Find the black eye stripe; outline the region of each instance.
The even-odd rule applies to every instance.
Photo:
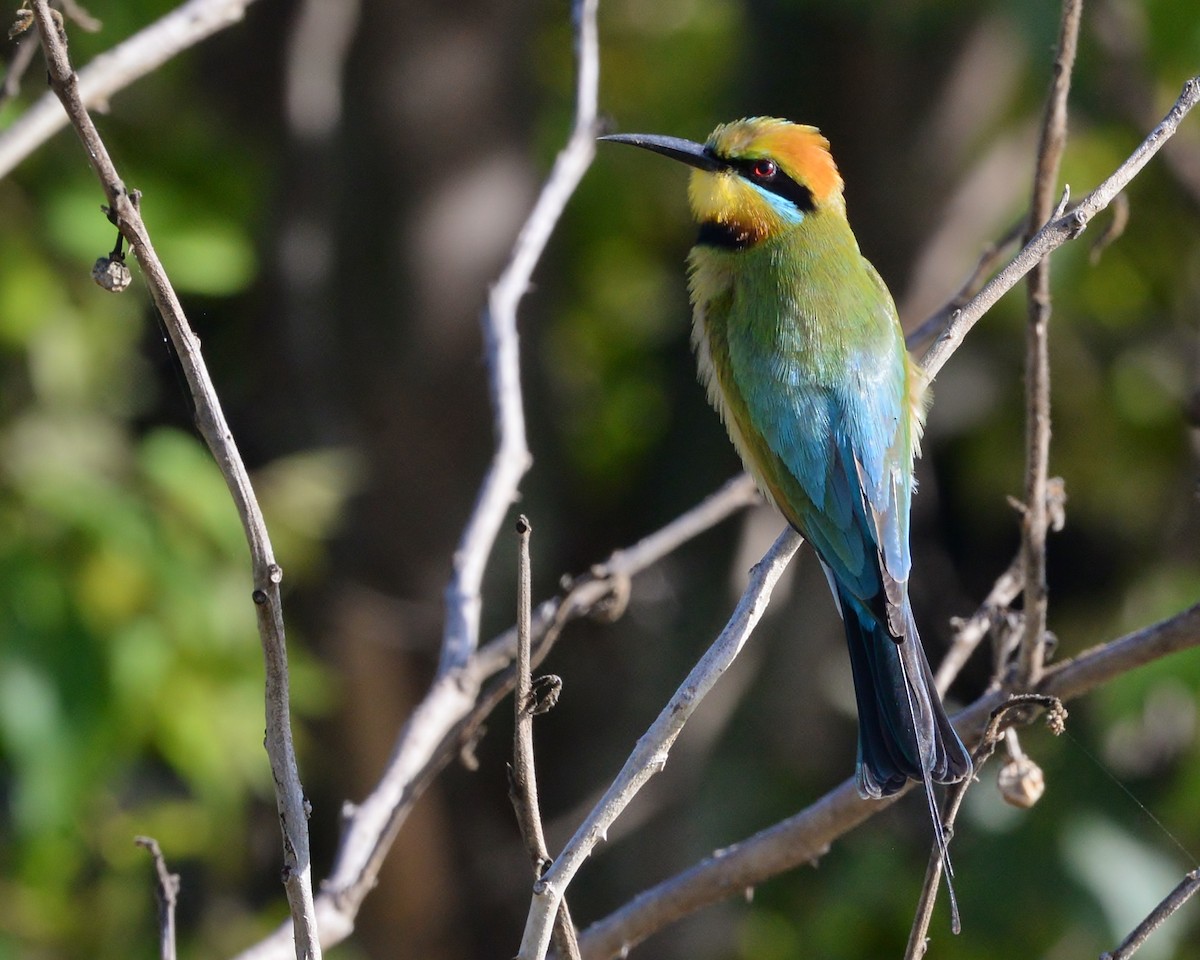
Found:
[[[782,171],[777,164],[770,162],[775,171],[769,178],[755,174],[755,168],[767,158],[740,159],[722,159],[728,166],[748,181],[769,191],[793,203],[800,212],[807,213],[815,211],[816,207],[811,190],[794,180]]]

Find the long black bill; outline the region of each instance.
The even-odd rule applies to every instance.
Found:
[[[643,148],[677,160],[702,170],[715,171],[725,167],[704,145],[684,139],[668,136],[648,134],[616,134],[598,137],[599,140],[623,143]]]

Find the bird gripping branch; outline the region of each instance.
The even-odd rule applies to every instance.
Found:
[[[862,796],[874,799],[896,793],[911,779],[923,782],[948,880],[952,873],[932,784],[957,782],[971,773],[971,759],[940,704],[909,603],[909,512],[927,392],[921,370],[909,357],[893,300],[879,275],[861,253],[847,219],[841,179],[825,139],[816,128],[772,118],[749,118],[718,126],[703,144],[668,136],[625,134],[600,138],[650,150],[690,165],[689,201],[700,232],[689,257],[689,282],[693,313],[692,339],[701,379],[738,452],[764,493],[816,550],[844,622],[859,713],[856,783]]]

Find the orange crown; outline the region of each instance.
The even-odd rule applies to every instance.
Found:
[[[842,194],[843,182],[830,152],[828,140],[815,127],[798,124],[776,118],[753,117],[739,120],[718,126],[708,138],[707,145],[719,156],[731,159],[766,157],[776,162],[787,175],[810,190],[816,203],[821,206],[835,194]]]

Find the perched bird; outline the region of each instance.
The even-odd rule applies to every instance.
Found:
[[[748,118],[718,126],[704,144],[667,136],[624,134],[600,138],[644,148],[690,165],[689,201],[700,231],[689,258],[694,344],[701,379],[738,452],[764,493],[816,550],[844,622],[859,714],[857,786],[864,798],[895,794],[910,778],[924,782],[942,855],[946,846],[930,783],[958,782],[972,771],[970,757],[942,708],[915,625],[908,596],[910,499],[914,489],[913,466],[924,419],[925,383],[920,369],[909,357],[892,297],[872,265],[863,257],[847,220],[842,181],[825,139],[816,128],[773,118]]]

